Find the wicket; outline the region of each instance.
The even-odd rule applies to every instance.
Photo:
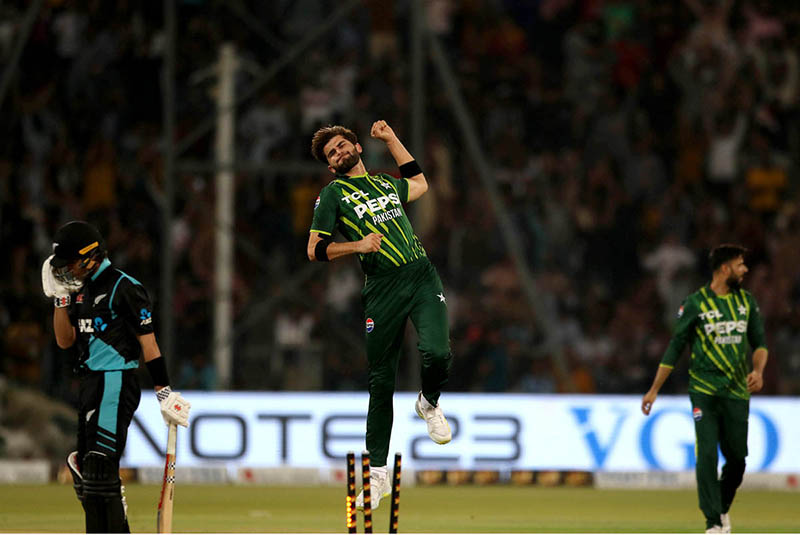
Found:
[[[390,520],[389,533],[397,533],[398,528],[399,512],[400,487],[401,479],[401,454],[397,452],[394,459],[391,499]]]
[[[355,466],[355,452],[348,452],[346,456],[347,466],[346,527],[349,533],[357,533],[357,514],[355,505],[356,493]],[[363,523],[364,533],[373,533],[372,519],[370,475],[370,453],[364,450],[361,457],[362,469],[362,478],[364,494]],[[397,533],[399,514],[399,505],[401,474],[401,453],[395,453],[392,481],[389,533]]]
[[[362,453],[362,481],[364,497],[363,516],[363,525],[364,533],[372,533],[372,521],[371,498],[370,465],[370,455],[368,451],[364,450]]]
[[[346,526],[348,530],[348,533],[357,533],[356,514],[355,503],[356,495],[355,491],[356,487],[355,480],[355,456],[354,452],[347,452],[347,488],[346,511]]]

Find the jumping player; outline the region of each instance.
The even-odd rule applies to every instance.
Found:
[[[367,417],[366,445],[371,457],[370,479],[372,507],[377,508],[381,499],[392,491],[386,466],[393,419],[393,398],[395,379],[406,321],[410,318],[418,333],[421,358],[421,390],[415,404],[415,412],[426,421],[429,436],[437,443],[446,445],[451,439],[451,431],[438,402],[441,390],[447,381],[451,359],[446,300],[440,279],[414,232],[402,205],[418,199],[429,188],[422,170],[387,123],[381,120],[372,125],[371,136],[384,142],[399,167],[401,180],[386,174],[369,175],[361,159],[362,148],[353,132],[343,126],[330,126],[319,129],[313,136],[311,151],[315,158],[324,163],[335,176],[321,191],[316,203],[307,250],[310,261],[328,261],[352,254],[357,254],[367,280],[361,294],[365,315],[366,344],[369,373],[369,405]],[[331,241],[337,229],[346,238],[345,242]],[[356,500],[356,507],[363,508],[363,490]]]
[[[642,399],[642,412],[649,415],[659,391],[686,346],[691,346],[689,394],[695,423],[696,443],[696,473],[699,507],[706,517],[706,533],[731,533],[729,510],[737,489],[743,478],[747,448],[749,401],[751,393],[760,391],[763,385],[763,372],[768,356],[760,310],[753,296],[740,287],[747,269],[744,258],[746,250],[738,245],[723,244],[713,249],[709,257],[713,274],[711,282],[688,297],[680,308],[673,336],[659,367],[651,388]],[[718,478],[718,445],[725,457],[722,473]],[[746,361],[749,349],[753,349],[752,366]]]
[[[78,344],[80,381],[78,435],[78,450],[68,455],[68,464],[73,476],[75,489],[84,509],[87,533],[130,533],[119,473],[119,462],[126,443],[128,427],[140,400],[141,391],[136,376],[141,353],[152,378],[164,421],[187,427],[190,405],[178,392],[171,392],[164,358],[155,339],[150,300],[144,287],[132,277],[113,267],[107,255],[100,232],[86,222],[74,221],[59,228],[54,238],[53,253],[42,265],[42,282],[45,295],[54,299],[54,328],[57,345],[65,349]]]

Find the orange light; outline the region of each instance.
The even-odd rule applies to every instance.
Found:
[[[354,527],[356,524],[353,506],[354,499],[350,496],[346,496],[346,527],[349,528]]]

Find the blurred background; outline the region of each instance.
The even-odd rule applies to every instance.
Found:
[[[180,0],[162,3],[143,0],[21,0],[0,2],[0,216],[4,259],[0,281],[0,457],[59,457],[74,440],[75,355],[57,348],[52,332],[52,304],[41,293],[40,270],[58,226],[74,218],[92,221],[105,236],[111,261],[147,286],[156,311],[157,336],[169,364],[174,389],[186,390],[307,391],[366,391],[366,366],[360,297],[363,275],[353,257],[327,265],[309,264],[305,249],[315,198],[332,176],[310,156],[310,137],[320,125],[344,124],[359,134],[368,170],[399,175],[384,145],[367,138],[373,120],[386,119],[421,163],[432,189],[409,209],[414,227],[446,285],[454,361],[448,392],[643,394],[656,370],[682,299],[708,279],[707,253],[720,242],[739,242],[751,250],[746,286],[761,304],[770,350],[764,394],[800,396],[800,214],[798,200],[800,6],[763,0],[358,0]],[[410,327],[398,376],[397,390],[418,391],[418,354]],[[686,392],[686,357],[662,392]],[[49,425],[32,427],[31,415],[45,414]]]

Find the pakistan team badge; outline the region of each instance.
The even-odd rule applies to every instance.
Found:
[[[367,318],[366,321],[366,331],[367,333],[371,333],[373,331],[374,327],[374,322],[372,318]]]

